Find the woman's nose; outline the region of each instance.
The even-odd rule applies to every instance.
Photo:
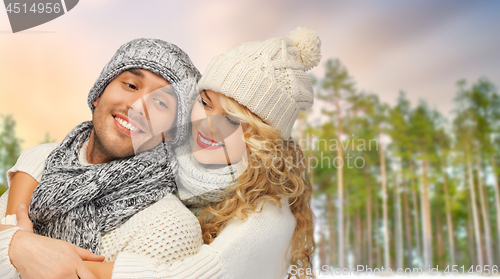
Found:
[[[208,115],[207,113],[207,117],[202,120],[200,124],[202,131],[207,134],[211,132],[213,134],[215,134],[219,132],[219,130],[217,122],[217,116]]]
[[[129,105],[129,112],[132,113],[143,116],[145,115],[145,102],[141,96],[140,98],[136,99],[133,103]]]

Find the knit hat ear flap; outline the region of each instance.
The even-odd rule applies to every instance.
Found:
[[[304,70],[307,71],[318,65],[321,59],[321,42],[319,37],[317,33],[309,28],[303,27],[298,27],[289,33],[288,38],[292,40],[295,47],[297,47],[299,54],[304,66]]]

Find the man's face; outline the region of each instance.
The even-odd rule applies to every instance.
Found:
[[[138,146],[143,146],[140,152],[149,149],[157,145],[162,139],[161,132],[167,131],[173,125],[177,111],[177,101],[173,90],[168,90],[169,84],[166,80],[148,70],[140,69],[131,69],[122,73],[110,82],[100,97],[94,103],[95,108],[93,116],[93,123],[94,127],[93,134],[94,147],[106,161],[133,156]],[[164,134],[167,138],[164,140],[169,140],[168,136]],[[162,124],[157,124],[159,120]]]

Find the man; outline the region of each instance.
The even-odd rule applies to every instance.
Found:
[[[175,188],[174,176],[169,174],[176,170],[169,158],[168,146],[161,143],[167,141],[172,145],[179,143],[186,134],[187,110],[185,89],[175,84],[188,79],[198,80],[200,75],[186,54],[176,46],[159,40],[149,39],[138,39],[122,45],[104,69],[89,93],[88,103],[93,113],[92,122],[84,122],[73,129],[60,145],[47,145],[36,147],[36,152],[25,152],[22,156],[46,156],[50,153],[44,165],[32,166],[27,170],[14,167],[9,178],[10,183],[22,182],[35,186],[30,206],[30,217],[36,233],[61,239],[98,253],[101,233],[109,232],[122,224],[133,215],[161,198]],[[45,273],[51,276],[93,278],[80,259],[103,260],[102,258],[68,243],[32,234],[24,213],[27,209],[21,205],[31,198],[30,191],[22,189],[16,193],[12,187],[6,195],[22,196],[16,200],[9,197],[9,212],[20,203],[18,227],[0,231],[0,278],[16,276],[15,266],[26,279],[35,276],[39,278]],[[39,266],[23,266],[23,259],[34,256],[29,251],[47,251],[42,255],[46,260]],[[166,120],[161,126],[155,125],[150,119],[150,115]],[[44,161],[36,157],[37,162]],[[25,231],[19,231],[20,225]]]

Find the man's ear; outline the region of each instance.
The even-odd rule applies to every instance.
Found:
[[[93,103],[94,107],[97,107],[98,102],[100,98],[99,96]]]

